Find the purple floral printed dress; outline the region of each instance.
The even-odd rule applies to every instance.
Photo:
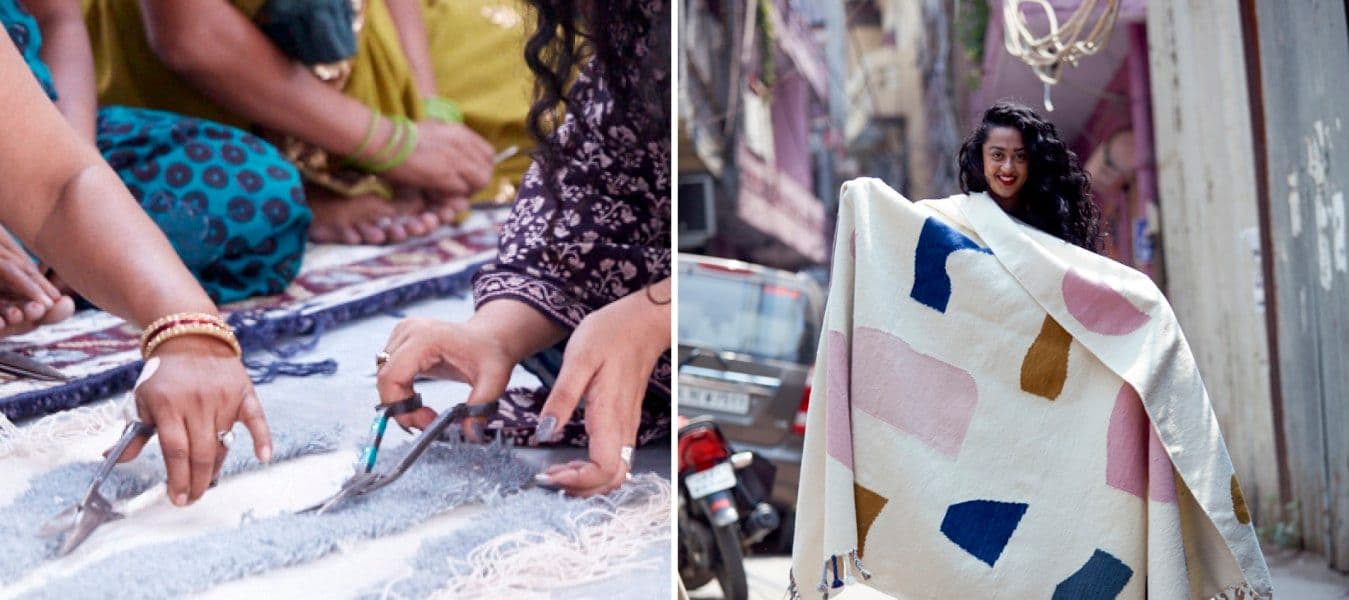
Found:
[[[636,132],[661,115],[627,114],[602,128],[605,117],[617,109],[606,87],[603,70],[593,61],[572,86],[573,109],[554,134],[563,145],[574,149],[556,171],[555,195],[549,194],[538,162],[525,173],[513,212],[502,230],[498,257],[474,277],[474,293],[477,306],[502,298],[521,301],[571,331],[590,313],[629,294],[643,293],[643,287],[671,276],[671,200],[669,122],[654,130],[666,132],[657,139],[640,139]],[[641,444],[668,434],[671,414],[670,387],[671,364],[668,350],[657,362],[649,379],[637,441]],[[529,443],[549,388],[511,390],[501,399],[501,423],[490,424],[518,443]],[[560,367],[565,341],[524,363],[546,383],[552,383]],[[620,25],[611,34],[617,39],[631,39],[636,52],[650,52],[659,45],[645,32],[655,28]],[[583,410],[578,410],[563,430],[562,443],[586,446]],[[640,1],[641,10],[654,17],[661,14],[662,1]],[[611,74],[634,82],[641,74],[634,68]],[[669,85],[668,71],[644,85]]]

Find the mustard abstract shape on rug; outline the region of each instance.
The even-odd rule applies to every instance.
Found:
[[[1230,489],[1234,512],[1237,519],[1241,524],[1249,524],[1251,520],[1250,515],[1241,490],[1240,485],[1235,474],[1231,476]]]
[[[887,503],[887,499],[873,491],[854,482],[855,509],[857,524],[858,546],[859,555],[864,555],[867,533]]]
[[[1072,339],[1071,335],[1050,316],[1046,314],[1041,330],[1029,349],[1023,361],[1020,378],[1021,389],[1026,392],[1040,396],[1052,401],[1057,399],[1065,384],[1068,370],[1069,350]]]

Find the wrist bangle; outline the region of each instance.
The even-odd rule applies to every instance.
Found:
[[[143,357],[149,357],[155,348],[172,337],[190,334],[199,334],[217,337],[231,346],[237,355],[241,355],[241,349],[231,327],[220,316],[210,313],[174,313],[158,319],[145,328],[141,336],[140,345]]]
[[[144,350],[143,356],[148,359],[159,346],[172,339],[188,335],[202,335],[215,338],[230,346],[236,357],[241,356],[241,348],[233,331],[215,324],[196,323],[194,324],[181,324],[170,326],[148,342]]]
[[[428,96],[423,98],[423,110],[426,116],[431,119],[446,123],[463,123],[464,117],[462,110],[456,103],[451,100],[438,96]]]
[[[354,162],[359,160],[366,148],[372,140],[378,124],[380,116],[379,111],[372,109],[370,121],[361,142],[354,151],[346,156],[347,159]]]
[[[416,124],[405,117],[395,117],[401,127],[403,133],[397,153],[386,161],[369,166],[369,170],[374,173],[380,173],[396,167],[406,161],[415,149],[418,142],[419,133]]]

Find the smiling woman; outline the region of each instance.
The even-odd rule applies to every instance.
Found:
[[[1091,200],[1090,182],[1077,157],[1062,141],[1055,126],[1024,105],[1000,100],[985,112],[979,126],[960,148],[959,159],[961,188],[963,192],[988,192],[1006,212],[1032,226],[1073,244],[1096,252],[1100,238],[1099,210]]]

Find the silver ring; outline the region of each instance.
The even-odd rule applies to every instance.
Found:
[[[377,353],[375,357],[375,361],[376,371],[380,370],[386,363],[390,360],[391,356],[387,351],[382,351]]]
[[[630,470],[632,466],[632,458],[634,451],[634,446],[623,446],[620,451],[620,457]]]
[[[220,443],[227,449],[231,446],[234,440],[234,432],[231,430],[217,432],[217,437]]]

